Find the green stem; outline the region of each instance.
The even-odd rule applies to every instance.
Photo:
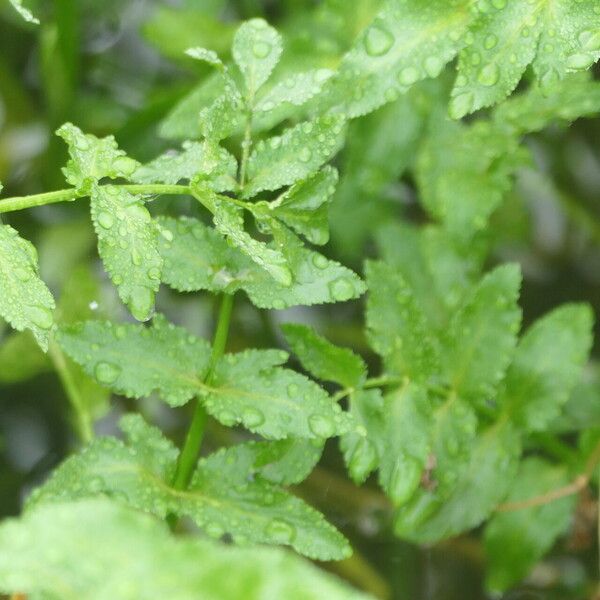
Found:
[[[94,435],[92,424],[89,413],[85,407],[85,402],[74,380],[64,355],[56,343],[51,342],[49,348],[49,356],[51,360],[75,415],[77,432],[82,443],[87,444],[93,439]]]
[[[192,421],[185,440],[177,465],[172,487],[178,490],[186,489],[191,479],[197,460],[204,433],[207,418],[207,414],[201,401],[197,400]],[[225,294],[222,300],[208,370],[204,381],[207,385],[211,384],[216,366],[224,353],[228,335],[233,305],[233,295]]]
[[[0,214],[26,209],[49,204],[62,202],[73,201],[87,196],[87,194],[81,193],[72,188],[57,191],[19,197],[13,197],[0,200]],[[118,186],[133,194],[152,195],[157,195],[161,194],[170,195],[183,195],[191,193],[190,187],[183,185],[151,184],[129,184]]]

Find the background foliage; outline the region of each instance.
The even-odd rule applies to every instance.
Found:
[[[47,312],[54,306],[45,286],[31,287],[36,258],[28,244],[0,235],[0,251],[14,253],[19,262],[10,290],[25,286],[41,311],[11,313],[16,303],[3,293],[0,310],[18,326],[28,322],[45,355],[29,333],[15,333],[2,323],[0,350],[0,513],[19,515],[26,496],[31,513],[1,530],[0,539],[16,555],[45,561],[44,544],[75,523],[87,536],[72,538],[58,553],[85,556],[89,549],[120,544],[124,556],[107,555],[85,565],[69,584],[74,590],[88,590],[99,573],[115,573],[105,598],[122,593],[120,575],[156,562],[178,568],[190,587],[220,580],[231,558],[203,539],[176,541],[155,521],[89,496],[124,491],[133,506],[164,518],[174,512],[216,537],[289,545],[309,558],[343,560],[319,564],[376,597],[407,599],[478,599],[483,597],[573,599],[593,597],[598,577],[596,449],[600,438],[600,378],[592,336],[599,297],[600,89],[593,66],[600,53],[598,9],[593,1],[557,2],[554,14],[527,0],[402,2],[321,0],[182,0],[178,2],[28,1],[41,25],[25,22],[8,3],[0,4],[0,177],[7,197],[65,188],[62,166],[68,182],[91,196],[98,251],[85,200],[3,215],[3,220],[36,246],[41,276],[57,299],[58,344],[48,338]],[[161,483],[171,477],[192,411],[185,403],[204,389],[193,377],[208,365],[215,310],[210,292],[238,290],[227,352],[210,385],[237,391],[218,395],[212,407],[201,460],[185,503]],[[241,550],[233,588],[215,591],[215,597],[239,597],[240,590],[278,589],[279,597],[292,597],[293,576],[329,597],[354,597],[318,570],[275,551]],[[211,49],[227,65],[235,58],[248,90],[256,91],[254,137],[277,136],[277,143],[257,142],[239,198],[264,200],[253,205],[262,231],[241,232],[238,213],[218,198],[234,189],[237,149],[244,146],[240,101],[220,78],[218,57],[197,48]],[[135,184],[174,184],[195,175],[200,162],[211,177],[196,187],[223,242],[195,200],[160,196],[146,212],[126,191],[96,186],[96,176],[127,177]],[[254,30],[231,47],[240,21],[262,16],[283,34],[281,62],[251,61]],[[145,268],[122,280],[123,255],[112,239],[107,214],[132,225],[128,234]],[[272,402],[266,421],[255,405],[235,403],[245,388],[291,392],[292,404]],[[178,378],[127,377],[129,358],[138,369],[142,350],[161,358],[164,371],[179,370]],[[302,263],[323,271],[322,286],[284,291],[289,273]],[[324,419],[292,429],[283,416],[306,395]],[[512,510],[520,501],[574,484],[576,492],[549,503]],[[14,564],[0,559],[0,573],[18,589],[36,593]],[[293,250],[285,263],[274,248],[255,244],[268,229]],[[215,158],[193,141],[202,136],[226,141]],[[141,530],[148,541],[136,563],[126,546]],[[318,380],[351,414],[338,414],[307,374]],[[150,316],[154,292],[157,310],[178,328],[159,318],[149,327],[132,323]],[[231,279],[205,275],[216,258],[225,262]],[[160,215],[157,243],[144,237],[151,215]],[[144,590],[148,597],[178,597],[167,578],[162,591]],[[102,142],[92,162],[86,150],[97,142],[81,133],[116,139]],[[212,502],[233,500],[238,513],[215,512]],[[94,428],[101,437],[67,461]],[[151,271],[173,264],[161,289]],[[257,523],[247,523],[245,510],[263,504]],[[292,370],[280,368],[288,357],[264,348],[290,349]],[[365,286],[341,264],[364,277],[371,292],[355,301]],[[254,480],[249,483],[230,464],[244,465]],[[31,494],[59,464],[61,468],[38,493]],[[299,517],[293,536],[287,528],[290,512]],[[295,246],[290,229],[313,244]],[[272,191],[293,184],[280,203]],[[298,123],[325,112],[308,129]],[[135,410],[165,433],[130,415]],[[129,321],[121,331],[105,322]],[[273,570],[290,576],[272,582]],[[260,442],[249,431],[277,441]]]

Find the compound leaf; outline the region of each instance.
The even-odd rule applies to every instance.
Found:
[[[207,176],[211,187],[215,192],[232,191],[236,189],[237,162],[233,156],[223,148],[217,146],[213,149],[208,142],[203,143],[187,141],[183,143],[183,152],[177,152],[169,151],[137,169],[130,179],[138,183],[153,183],[176,184],[182,181],[190,181],[199,174]]]
[[[431,451],[428,433],[432,425],[432,415],[429,400],[423,388],[411,383],[385,396],[383,412],[385,416],[379,479],[381,485],[394,504],[401,505],[411,497],[419,485]]]
[[[257,18],[244,22],[235,34],[232,46],[233,57],[244,78],[249,97],[252,98],[258,89],[267,81],[280,58],[282,51],[282,42],[281,37],[276,30],[269,26],[267,22],[262,19]]]
[[[395,532],[400,537],[421,544],[430,544],[459,534],[479,525],[505,496],[517,471],[521,446],[519,436],[510,423],[504,421],[494,425],[480,435],[470,449],[466,463],[460,469],[450,471],[446,476],[449,481],[441,494],[436,490],[421,490],[406,504],[398,509],[395,520]]]
[[[118,497],[134,508],[154,514],[163,520],[169,514],[189,517],[210,536],[218,538],[227,533],[242,545],[249,543],[287,545],[312,558],[324,560],[341,559],[349,553],[349,546],[341,534],[324,520],[323,516],[300,500],[262,478],[252,461],[237,461],[241,454],[236,448],[224,449],[200,460],[189,487],[184,494],[170,485],[178,452],[171,443],[162,437],[158,430],[145,424],[140,417],[130,417],[125,424],[129,445],[114,438],[100,438],[78,454],[66,460],[53,474],[48,482],[30,497],[29,505],[84,498],[102,493]]]
[[[98,249],[106,270],[113,282],[118,288],[120,298],[129,306],[132,314],[137,320],[146,321],[151,317],[154,309],[154,297],[160,286],[163,261],[158,248],[159,229],[141,200],[121,187],[109,185],[100,186],[93,183],[91,194],[91,215],[98,238]]]
[[[367,282],[370,292],[367,303],[367,332],[370,343],[374,350],[384,358],[386,369],[391,372],[419,380],[423,380],[437,373],[439,362],[439,352],[436,339],[431,336],[431,330],[410,286],[397,270],[381,262],[368,262],[366,266]]]
[[[140,165],[136,161],[126,156],[125,152],[119,149],[113,136],[98,138],[90,134],[85,134],[77,127],[70,123],[65,123],[56,132],[68,145],[70,159],[63,171],[68,182],[79,190],[86,193],[90,191],[92,184],[106,177],[114,179],[120,177],[129,178]]]
[[[600,14],[593,2],[576,2],[565,0],[532,2],[525,0],[510,2],[499,0],[485,5],[485,10],[479,9],[479,14],[471,28],[471,42],[460,53],[458,72],[450,108],[452,116],[457,118],[483,107],[490,106],[502,100],[512,92],[519,82],[527,66],[531,64],[538,80],[545,86],[550,87],[569,72],[589,68],[600,56]]]
[[[379,389],[364,390],[360,389],[349,395],[350,413],[358,425],[357,429],[364,428],[364,432],[350,432],[340,437],[340,445],[349,474],[353,481],[358,484],[363,483],[372,471],[378,467],[384,452],[385,421],[384,416],[384,400]]]
[[[319,379],[326,381],[332,381],[348,388],[358,387],[366,379],[367,369],[362,358],[350,350],[336,346],[307,326],[296,324],[288,323],[281,326],[285,337],[293,352],[298,358],[304,369]]]
[[[214,372],[209,392],[203,400],[208,412],[225,425],[230,426],[240,422],[249,429],[270,439],[281,439],[289,436],[307,438],[327,438],[347,432],[353,425],[352,418],[339,407],[319,385],[304,376],[291,370],[266,364],[256,364],[256,360],[267,353],[281,356],[280,352],[251,350],[238,354],[228,355],[219,362]]]
[[[166,402],[173,406],[181,406],[196,395],[203,385],[203,377],[208,365],[210,354],[210,345],[204,340],[196,338],[183,329],[169,324],[161,317],[155,317],[150,328],[131,324],[115,324],[108,322],[90,321],[74,326],[63,327],[58,332],[57,339],[63,350],[101,384],[130,398],[141,398],[157,391]]]
[[[327,243],[329,239],[329,229],[328,206],[333,196],[338,179],[337,171],[331,167],[325,167],[324,169],[295,184],[274,201],[269,203],[263,202],[255,204],[255,209],[263,210],[267,214],[280,220],[314,244],[322,245]]]
[[[263,269],[277,282],[289,287],[292,281],[292,276],[285,257],[282,253],[253,238],[244,229],[243,210],[231,202],[229,198],[219,196],[208,189],[206,183],[202,182],[194,186],[194,193],[201,203],[212,212],[215,226],[218,231],[227,237],[230,242],[237,247],[253,261]]]
[[[243,191],[245,197],[249,198],[264,190],[276,190],[306,177],[316,171],[336,153],[342,142],[344,135],[344,116],[326,115],[313,120],[302,123],[284,131],[282,135],[259,141],[251,154],[248,164],[248,181]]]
[[[489,589],[495,592],[503,591],[525,578],[536,563],[552,546],[557,538],[568,529],[577,498],[573,495],[551,501],[543,505],[496,513],[487,524],[484,536],[486,553],[488,560],[486,584]],[[508,503],[520,502],[552,491],[568,484],[568,474],[564,468],[554,466],[540,458],[532,457],[524,460],[505,500]]]
[[[287,103],[296,106],[301,106],[320,93],[323,87],[329,79],[333,76],[334,72],[328,69],[321,68],[309,71],[296,73],[274,85],[264,93],[256,103],[254,107],[254,111],[259,112],[269,112],[283,104]]]
[[[291,285],[287,286],[276,282],[270,275],[237,249],[228,245],[223,237],[213,229],[194,219],[183,217],[178,219],[160,218],[158,222],[163,229],[167,230],[169,239],[161,237],[160,250],[168,266],[163,275],[163,280],[173,288],[182,291],[206,290],[231,293],[242,288],[258,308],[281,309],[299,305],[309,305],[350,300],[357,297],[365,291],[365,285],[356,274],[340,264],[304,247],[294,239],[285,251],[294,253],[288,259],[293,278]]]
[[[572,304],[560,307],[537,321],[530,327],[520,341],[513,360],[508,370],[501,400],[504,402],[513,420],[526,430],[540,430],[557,417],[573,390],[581,375],[582,369],[587,360],[592,342],[593,315],[589,306]]]
[[[339,580],[288,552],[272,548],[237,548],[208,540],[172,536],[166,526],[153,518],[104,498],[50,504],[36,508],[20,519],[12,519],[0,525],[0,591],[24,593],[33,597],[48,597],[70,600],[85,598],[89,600],[154,600],[159,597],[174,600],[236,600],[242,597],[248,600],[259,600],[273,595],[291,600],[315,600],[325,597],[331,600],[368,600],[369,596],[354,591]],[[79,565],[77,569],[72,568],[72,560],[76,555]],[[228,576],[234,563],[235,578]]]
[[[512,263],[497,268],[483,277],[452,318],[444,335],[444,368],[451,387],[461,398],[471,401],[485,400],[494,396],[513,355],[521,319],[521,312],[517,305],[521,277],[520,268]]]
[[[448,62],[452,60],[463,44],[462,39],[471,20],[469,4],[466,0],[431,0],[427,2],[407,0],[386,0],[380,13],[358,38],[352,49],[344,56],[337,77],[332,80],[330,96],[326,101],[352,117],[361,116],[396,98],[420,80],[437,77]]]
[[[8,225],[0,225],[0,315],[5,319],[16,329],[20,331],[27,329],[31,330],[41,348],[45,351],[48,347],[50,331],[54,323],[53,313],[55,304],[52,294],[39,276],[39,270],[36,250],[30,242],[20,237],[17,231]]]

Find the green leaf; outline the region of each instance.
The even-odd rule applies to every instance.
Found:
[[[0,590],[47,598],[99,600],[155,600],[162,597],[171,600],[193,600],[201,597],[205,600],[262,600],[276,593],[278,597],[293,600],[319,600],[325,597],[329,600],[368,600],[369,596],[354,591],[339,580],[292,554],[278,549],[256,548],[238,548],[204,539],[172,536],[165,525],[148,516],[127,508],[107,499],[95,499],[41,506],[19,519],[12,519],[0,525]]]
[[[299,305],[310,305],[348,300],[357,297],[364,292],[365,286],[356,274],[336,262],[329,260],[322,255],[305,248],[297,241],[292,241],[293,249],[292,261],[288,260],[294,279],[290,286],[276,283],[270,275],[235,248],[230,247],[216,231],[197,220],[182,217],[176,220],[169,218],[159,218],[158,222],[162,228],[171,234],[167,240],[163,235],[160,241],[160,250],[168,267],[163,274],[163,280],[174,289],[181,291],[206,290],[231,293],[239,289],[245,290],[252,302],[260,308],[282,309]],[[292,251],[292,246],[287,245],[287,252]]]
[[[319,379],[326,381],[332,381],[348,388],[357,387],[366,379],[367,369],[363,359],[349,349],[336,346],[306,326],[298,324],[286,323],[280,327],[288,343],[299,360],[303,368]]]
[[[338,179],[337,171],[331,167],[325,167],[324,169],[295,184],[274,201],[270,202],[260,202],[255,205],[255,209],[264,210],[265,214],[277,218],[314,244],[322,245],[327,243],[329,239],[329,223],[328,206],[333,196]]]
[[[226,426],[231,426],[240,422],[247,428],[269,439],[281,439],[289,436],[307,438],[327,438],[347,432],[353,425],[353,419],[339,407],[320,386],[304,376],[288,369],[275,366],[288,355],[275,351],[250,350],[238,354],[228,355],[219,362],[214,372],[210,388],[203,401],[209,413]],[[261,364],[255,362],[263,358],[274,357],[277,362]]]
[[[70,123],[65,123],[56,132],[68,145],[69,154],[71,158],[63,171],[68,182],[82,192],[88,193],[94,183],[106,177],[113,179],[121,177],[128,178],[135,172],[139,165],[136,161],[126,156],[125,151],[119,150],[113,135],[100,139],[90,134],[85,134],[77,127]]]
[[[152,219],[142,200],[120,187],[107,185],[101,186],[93,184],[91,195],[91,215],[98,238],[98,250],[105,268],[113,282],[118,288],[120,298],[129,306],[132,314],[137,320],[146,321],[151,317],[154,309],[154,297],[159,288],[163,261],[158,249],[159,229]]]
[[[589,306],[572,304],[560,307],[537,321],[530,327],[520,341],[513,360],[508,370],[501,399],[514,422],[527,431],[542,430],[559,415],[563,406],[567,401],[581,375],[583,367],[587,361],[592,342],[593,315]]]
[[[528,65],[532,64],[535,75],[542,85],[550,87],[569,72],[589,68],[600,56],[600,14],[592,2],[576,2],[565,0],[531,2],[524,0],[509,2],[501,0],[481,10],[470,31],[471,37],[467,46],[460,54],[457,77],[450,109],[452,116],[457,118],[483,107],[490,106],[502,100],[513,91],[521,79]]]
[[[323,441],[315,439],[290,438],[279,441],[259,442],[253,440],[227,449],[227,456],[238,470],[247,472],[253,476],[257,475],[272,483],[283,485],[290,485],[300,483],[308,476],[320,459],[323,451]]]
[[[338,107],[352,118],[366,114],[386,103],[394,100],[416,83],[424,79],[437,77],[448,62],[452,60],[463,44],[462,40],[471,19],[469,3],[464,0],[431,0],[427,2],[404,0],[385,0],[382,9],[369,27],[361,34],[351,50],[344,56],[338,75],[333,81],[332,89],[327,103]]]
[[[333,76],[334,72],[328,69],[321,68],[303,72],[294,73],[282,81],[277,83],[260,96],[254,107],[255,112],[269,112],[283,104],[289,104],[295,106],[301,106],[320,93],[327,81]]]
[[[183,145],[183,152],[177,152],[169,151],[137,169],[130,179],[138,183],[153,183],[176,184],[182,181],[190,181],[198,175],[206,175],[213,190],[219,192],[236,190],[236,184],[237,162],[231,154],[221,147],[211,148],[208,143],[204,143],[185,141]],[[216,161],[216,168],[212,166]]]
[[[511,132],[507,132],[484,120],[470,126],[450,121],[445,115],[433,115],[430,124],[430,133],[418,154],[416,175],[424,207],[434,218],[438,219],[451,234],[458,239],[469,240],[477,232],[485,228],[491,215],[498,207],[512,186],[512,177],[517,168],[526,164],[528,154],[519,145],[519,138]]]
[[[496,123],[502,127],[509,126],[520,134],[542,130],[549,124],[556,121],[569,123],[581,117],[590,117],[596,115],[600,112],[600,83],[594,80],[587,74],[578,73],[569,75],[551,87],[532,86],[524,93],[515,95],[501,104],[495,109],[493,117]]]
[[[68,459],[53,474],[48,482],[31,496],[30,505],[89,497],[102,493],[121,498],[129,505],[163,519],[169,514],[188,516],[209,535],[218,538],[229,533],[237,543],[289,545],[299,552],[314,559],[327,560],[345,558],[350,551],[347,541],[316,511],[300,500],[262,478],[250,459],[254,458],[247,448],[223,449],[200,460],[189,487],[184,493],[172,487],[170,483],[178,453],[174,446],[155,428],[148,425],[137,415],[126,420],[127,446],[115,438],[99,438],[80,453]]]
[[[183,329],[167,323],[164,318],[156,316],[150,328],[131,324],[114,324],[109,322],[91,321],[74,326],[61,327],[57,335],[57,340],[65,352],[99,383],[126,397],[139,398],[149,395],[156,390],[166,402],[173,406],[183,405],[203,389],[203,375],[207,369],[210,355],[210,347],[208,343],[191,335]]]
[[[234,134],[241,127],[242,119],[243,101],[235,83],[229,76],[227,71],[223,71],[220,75],[224,80],[222,94],[208,107],[202,108],[196,118],[199,123],[200,130],[203,136],[209,140],[215,143]]]
[[[368,262],[366,266],[367,282],[370,292],[367,304],[367,332],[370,344],[376,352],[384,358],[386,369],[391,372],[419,380],[424,380],[437,374],[439,369],[439,352],[436,339],[431,337],[430,328],[410,286],[397,270],[381,262]]]
[[[379,479],[381,485],[394,504],[401,505],[411,497],[420,484],[423,472],[427,464],[431,450],[428,433],[432,425],[432,417],[430,403],[426,393],[423,388],[411,383],[385,396],[383,412],[385,416]]]
[[[472,291],[450,321],[444,338],[443,367],[451,387],[461,398],[471,401],[478,401],[493,398],[513,356],[521,319],[521,312],[517,304],[521,279],[521,274],[518,265],[509,264],[498,267],[486,275]]]
[[[422,490],[405,505],[398,509],[395,520],[395,532],[400,537],[419,544],[431,544],[456,535],[477,526],[488,517],[494,508],[505,496],[517,471],[520,452],[520,440],[516,431],[508,422],[504,421],[493,426],[479,436],[468,454],[466,464],[459,469],[447,472],[448,484],[444,486],[444,493]]]
[[[219,196],[210,190],[203,181],[193,186],[193,193],[203,205],[211,211],[216,229],[253,261],[268,273],[274,280],[288,287],[292,281],[292,276],[285,257],[282,253],[251,237],[244,229],[243,210],[231,202],[229,198]]]
[[[340,447],[344,456],[344,460],[351,478],[357,484],[363,483],[372,471],[378,467],[384,452],[385,427],[384,408],[384,400],[379,389],[359,390],[349,395],[350,413],[358,425],[356,429],[363,428],[367,435],[362,435],[358,432],[350,432],[340,437]]]
[[[14,8],[22,17],[26,21],[35,24],[39,24],[40,22],[32,13],[30,10],[23,6],[22,0],[8,0]]]
[[[243,23],[235,34],[232,47],[233,57],[244,78],[249,98],[253,97],[257,90],[267,81],[280,58],[282,51],[282,42],[281,37],[276,30],[269,26],[265,20],[256,18]]]
[[[244,190],[244,197],[249,198],[264,190],[275,190],[294,183],[314,173],[338,151],[345,135],[344,118],[340,116],[326,115],[313,120],[302,123],[284,131],[282,135],[259,141],[251,154],[248,164],[248,182]]]
[[[486,527],[484,537],[486,554],[488,559],[486,586],[494,592],[504,591],[526,577],[533,567],[553,545],[558,537],[566,532],[570,525],[573,511],[578,498],[573,495],[551,501],[540,506],[497,513],[491,518]],[[524,460],[505,500],[507,503],[520,502],[551,492],[568,484],[568,475],[565,468],[554,466],[540,458],[533,457]]]
[[[293,275],[293,283],[288,287],[270,281],[263,275],[244,285],[244,289],[253,303],[260,308],[283,309],[292,306],[344,302],[357,298],[365,292],[366,287],[363,281],[351,270],[334,261],[329,260],[323,255],[305,248],[298,238],[288,230],[280,228],[278,246],[284,251]]]
[[[55,303],[51,293],[39,276],[37,253],[33,245],[28,241],[20,237],[17,231],[8,225],[0,225],[0,315],[10,323],[12,327],[20,331],[27,329],[31,330],[41,348],[47,351],[50,331],[54,323],[53,311],[55,307]]]

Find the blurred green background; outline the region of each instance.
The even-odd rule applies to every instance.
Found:
[[[150,0],[32,0],[28,4],[41,20],[41,27],[24,23],[5,1],[0,1],[0,177],[8,197],[64,188],[60,168],[66,161],[66,150],[52,132],[67,119],[96,136],[113,133],[123,149],[142,162],[178,144],[159,123],[208,75],[205,66],[184,56],[184,49],[201,44],[226,56],[237,21],[261,15],[281,30],[286,40],[286,60],[313,66],[334,66],[379,7],[380,0],[184,0],[165,2]],[[519,173],[515,186],[487,232],[493,261],[518,260],[526,274],[522,300],[526,323],[563,301],[583,300],[600,309],[600,119],[585,119],[569,127],[551,128],[526,140],[535,164]],[[337,446],[331,443],[318,470],[296,491],[326,513],[350,538],[358,551],[353,559],[327,567],[380,597],[404,600],[470,600],[485,598],[482,586],[484,558],[477,532],[429,549],[416,548],[392,537],[388,507],[373,481],[359,489],[347,481]],[[327,252],[360,271],[364,258],[377,254],[373,238],[377,227],[392,220],[422,220],[410,166],[422,133],[417,96],[410,111],[405,103],[390,105],[351,125],[348,145],[336,161],[343,177],[332,210],[332,241]],[[79,443],[65,391],[65,372],[60,354],[41,355],[27,335],[14,334],[0,323],[0,516],[17,514],[25,495]],[[3,218],[38,247],[43,277],[60,300],[63,318],[128,318],[98,263],[85,201],[69,205],[47,206]],[[583,499],[569,540],[561,542],[521,588],[503,596],[508,600],[590,598],[597,574],[597,500]],[[363,340],[362,302],[272,313],[260,312],[238,297],[230,348],[282,345],[277,322],[295,320],[313,323],[333,341],[359,350],[376,369],[378,364]],[[157,309],[198,334],[210,334],[214,309],[209,295],[181,296],[162,290]],[[86,397],[98,416],[97,432],[114,433],[119,415],[133,407],[133,402],[108,396],[91,384]],[[150,398],[137,407],[176,440],[181,440],[189,417],[185,409],[175,411]],[[591,364],[582,392],[599,400],[596,415],[585,415],[581,426],[600,426],[600,387],[597,368]],[[211,425],[205,449],[242,439],[243,434]]]

